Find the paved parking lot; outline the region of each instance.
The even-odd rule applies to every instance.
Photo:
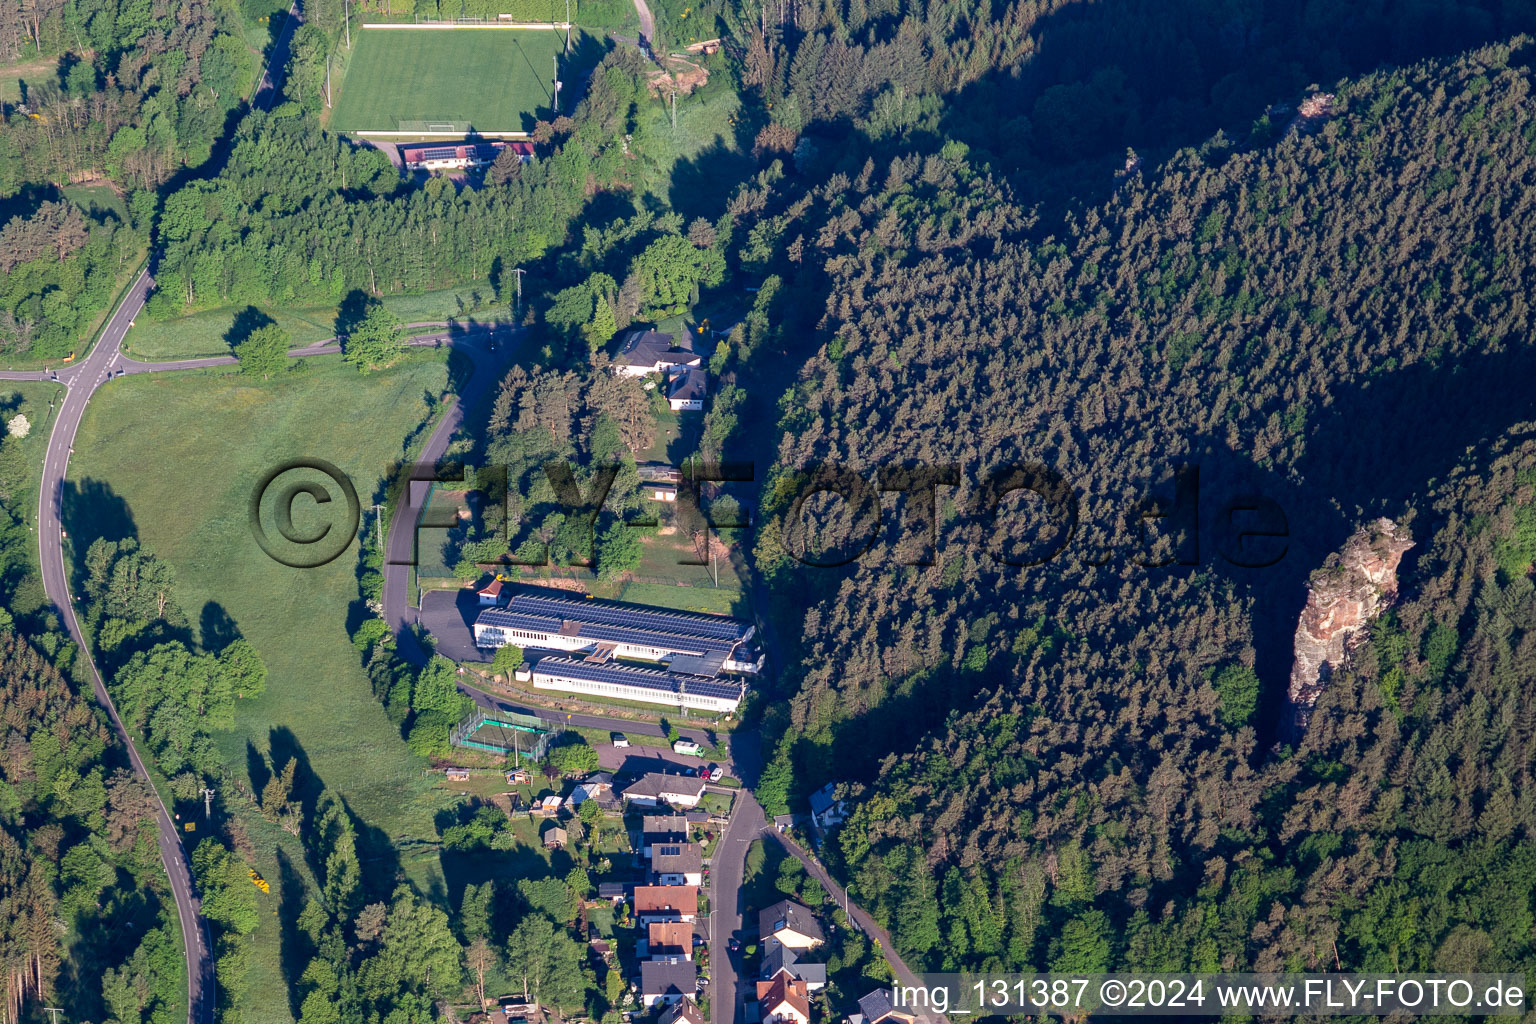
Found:
[[[474,590],[468,587],[450,591],[428,591],[423,594],[419,622],[436,638],[436,651],[457,662],[489,663],[493,655],[474,646],[472,624],[483,609]]]
[[[628,748],[616,748],[609,744],[597,745],[600,767],[610,771],[622,771],[638,775],[648,772],[679,773],[683,767],[696,767],[713,763],[707,759],[696,756],[678,754],[667,748],[635,745]]]

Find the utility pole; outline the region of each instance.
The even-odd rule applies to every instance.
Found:
[[[205,820],[211,816],[211,800],[216,790],[205,787],[200,791],[204,798],[205,806]]]
[[[377,544],[381,553],[383,552],[384,544],[382,534],[382,511],[386,506],[380,503],[376,503],[370,507],[375,511],[376,517],[376,530]]]
[[[350,0],[344,0],[344,21],[346,32],[346,44],[349,51],[352,47],[350,36]]]
[[[331,54],[328,52],[326,66],[326,105],[329,109],[332,105],[331,100],[332,91],[331,84]]]
[[[554,116],[559,117],[559,108],[558,104],[560,87],[560,82],[558,76],[558,55],[552,55],[552,59],[554,63],[553,100]]]
[[[514,326],[520,323],[521,311],[521,283],[524,272],[525,273],[524,269],[519,267],[512,270],[517,276],[517,293],[516,306],[514,312]]]
[[[571,31],[570,0],[566,0],[566,25],[567,33],[565,51],[566,56],[570,57]]]

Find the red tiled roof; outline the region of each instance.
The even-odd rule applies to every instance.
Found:
[[[634,909],[637,914],[662,912],[670,909],[681,914],[692,915],[697,913],[697,886],[636,886],[634,890]]]
[[[789,979],[785,974],[780,974],[771,981],[757,981],[757,995],[764,1020],[786,1003],[796,1011],[804,1020],[810,1017],[809,993],[805,983],[798,979]]]

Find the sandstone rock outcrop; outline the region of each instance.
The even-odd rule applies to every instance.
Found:
[[[1297,729],[1304,728],[1311,710],[1332,674],[1343,665],[1352,649],[1365,639],[1364,629],[1393,603],[1397,595],[1397,569],[1404,553],[1414,545],[1405,528],[1383,517],[1357,531],[1322,569],[1315,571],[1310,579],[1308,600],[1301,614],[1294,641],[1294,661],[1289,686],[1289,697]]]

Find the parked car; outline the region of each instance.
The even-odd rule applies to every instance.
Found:
[[[611,745],[616,748],[626,748],[630,747],[630,742],[624,733],[620,732],[611,732]]]
[[[678,739],[673,745],[674,752],[679,754],[697,756],[702,753],[702,747],[697,742],[687,739]]]
[[[709,781],[716,782],[720,781],[724,775],[724,771],[722,767],[717,764],[711,764],[707,771],[707,777]]]

